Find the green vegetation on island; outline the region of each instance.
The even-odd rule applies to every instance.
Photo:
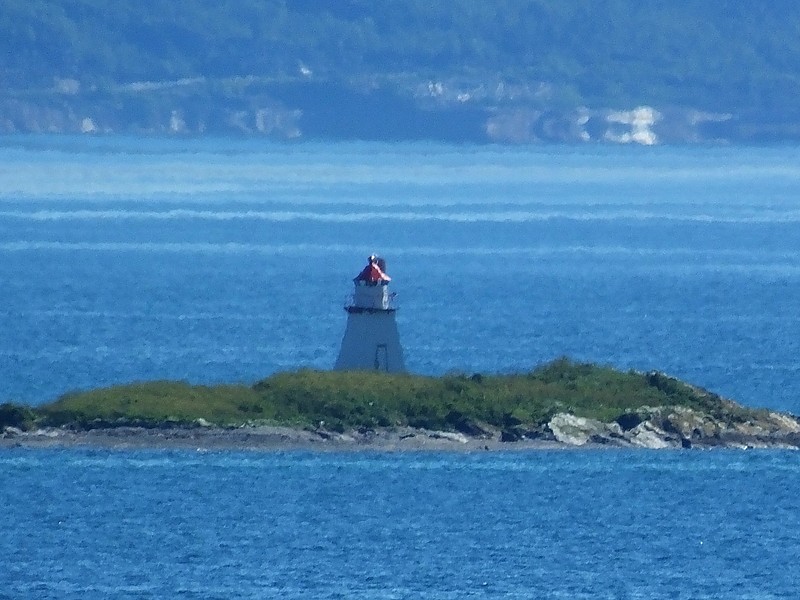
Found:
[[[503,375],[451,374],[440,377],[383,374],[375,372],[340,372],[304,370],[278,373],[251,386],[201,386],[169,381],[138,383],[65,395],[53,403],[33,408],[9,404],[0,406],[0,427],[11,426],[22,429],[65,426],[76,430],[125,426],[161,427],[194,426],[200,421],[219,426],[233,426],[266,424],[337,431],[405,427],[459,432],[478,436],[485,428],[526,431],[543,427],[555,414],[564,413],[605,422],[621,421],[645,407],[682,407],[726,421],[743,421],[759,413],[659,373],[620,372],[611,368],[573,362],[564,357],[524,374]]]

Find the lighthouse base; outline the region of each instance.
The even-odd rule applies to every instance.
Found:
[[[394,310],[371,310],[362,312],[349,311],[346,328],[339,355],[334,367],[335,370],[374,370],[392,373],[406,372],[396,323]]]

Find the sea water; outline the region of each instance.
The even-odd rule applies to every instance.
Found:
[[[800,413],[798,370],[800,335],[800,147],[457,147],[432,144],[295,144],[205,139],[0,137],[0,399],[39,404],[67,391],[163,377],[201,383],[252,382],[282,369],[331,367],[345,327],[343,304],[355,276],[372,253],[384,255],[400,307],[397,318],[409,370],[426,374],[521,371],[563,355],[625,369],[661,370],[750,405]],[[12,449],[0,452],[0,500],[4,525],[0,543],[0,598],[229,597],[348,598],[795,598],[798,549],[797,459],[792,452],[552,452],[464,455],[43,451]]]
[[[400,307],[397,318],[409,370],[426,374],[523,371],[563,355],[625,369],[661,370],[748,404],[800,412],[800,147],[458,147],[429,144],[273,144],[257,141],[34,137],[6,138],[0,143],[0,401],[45,402],[65,392],[130,381],[166,378],[200,383],[253,382],[283,369],[332,367],[347,319],[342,305],[370,253],[384,255]]]
[[[651,599],[794,599],[800,582],[800,498],[796,492],[800,470],[795,453],[788,451],[552,451],[466,454],[292,453],[219,453],[152,451],[13,450],[0,452],[0,504],[3,508],[3,534],[0,538],[0,598],[106,599],[113,598],[460,599],[464,598]]]

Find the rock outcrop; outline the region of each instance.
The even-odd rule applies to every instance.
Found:
[[[556,414],[541,428],[516,437],[506,435],[504,439],[510,442],[526,439],[552,439],[566,446],[604,445],[622,447],[634,447],[655,449],[672,448],[707,448],[711,447],[758,448],[776,447],[783,448],[800,448],[800,420],[790,415],[768,411],[745,411],[740,418],[733,413],[715,416],[685,407],[644,407],[633,413],[626,413],[613,422],[607,423],[563,413]]]

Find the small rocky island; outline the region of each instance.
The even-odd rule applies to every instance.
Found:
[[[239,385],[200,386],[170,381],[138,383],[66,395],[51,403],[35,407],[12,404],[0,404],[0,447],[97,446],[111,448],[279,449],[472,450],[602,447],[637,448],[800,448],[800,420],[792,415],[743,406],[659,372],[621,372],[607,367],[578,363],[562,358],[520,375],[450,374],[440,377],[372,372],[336,372],[304,370],[278,373],[251,386]]]

